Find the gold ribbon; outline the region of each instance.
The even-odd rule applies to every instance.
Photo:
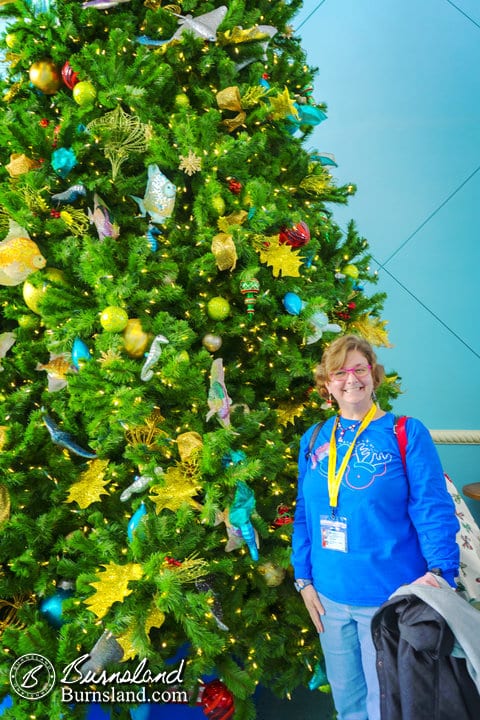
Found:
[[[236,117],[222,121],[227,128],[228,132],[231,132],[244,124],[246,118],[246,114],[243,109],[239,90],[237,86],[230,86],[218,92],[216,96],[218,107],[222,110],[237,112]]]

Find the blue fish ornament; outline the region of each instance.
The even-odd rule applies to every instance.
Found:
[[[43,417],[43,421],[49,432],[53,443],[68,450],[74,454],[89,459],[93,459],[98,456],[91,450],[86,450],[79,446],[77,442],[74,440],[73,436],[66,432],[61,430],[51,417],[46,414]]]
[[[166,219],[171,216],[174,208],[176,192],[176,188],[160,170],[157,164],[150,164],[148,167],[148,181],[144,197],[131,196],[139,206],[140,212],[142,217],[146,217],[148,213],[153,223],[164,223]]]
[[[52,199],[58,203],[70,203],[76,201],[80,197],[86,195],[86,187],[80,184],[70,186],[66,191],[52,195]]]

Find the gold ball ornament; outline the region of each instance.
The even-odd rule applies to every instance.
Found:
[[[352,264],[347,264],[343,269],[343,273],[349,277],[353,279],[358,279],[359,275],[359,271],[357,267],[356,266]]]
[[[45,296],[52,284],[57,284],[68,288],[68,283],[65,274],[60,270],[56,268],[46,268],[45,270],[35,274],[36,279],[39,275],[42,281],[38,284],[34,284],[30,280],[26,280],[23,285],[23,296],[25,303],[30,310],[38,315],[41,315],[40,303]]]
[[[207,307],[207,312],[210,317],[214,320],[223,320],[229,315],[230,311],[230,306],[229,301],[222,297],[218,296],[213,298],[208,302]]]
[[[214,195],[211,201],[211,205],[214,211],[220,216],[224,214],[226,209],[225,202],[222,196],[220,195]]]
[[[92,83],[88,81],[79,81],[74,87],[72,91],[72,96],[74,100],[79,106],[84,107],[92,104],[96,97],[96,90]]]
[[[32,64],[29,71],[29,78],[31,83],[40,91],[47,95],[52,95],[56,93],[60,87],[62,82],[60,71],[53,61],[46,59],[39,61]]]
[[[258,566],[258,570],[262,575],[267,586],[271,587],[275,587],[280,585],[283,581],[286,573],[285,569],[278,566],[271,562],[266,562]]]
[[[128,316],[126,312],[123,308],[116,306],[108,306],[101,312],[100,319],[100,323],[105,330],[109,332],[122,332],[126,328],[128,321]]]
[[[206,349],[210,352],[215,352],[221,348],[222,344],[222,338],[219,336],[211,333],[207,333],[202,339],[202,343]]]
[[[151,335],[143,330],[140,320],[136,318],[128,319],[123,335],[124,347],[128,355],[133,358],[141,358],[144,354],[151,338]]]

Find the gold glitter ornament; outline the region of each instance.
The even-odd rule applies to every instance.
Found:
[[[180,159],[181,161],[177,169],[183,170],[188,176],[191,176],[195,173],[200,171],[202,166],[202,160],[190,149],[187,156],[180,155]]]
[[[388,334],[386,327],[387,321],[382,321],[378,318],[372,317],[367,314],[356,318],[354,322],[350,324],[350,328],[355,332],[359,334],[370,343],[377,347],[392,347],[389,341]]]
[[[279,424],[286,427],[289,423],[294,424],[296,418],[301,417],[305,409],[305,405],[303,404],[285,403],[277,408],[276,412],[278,419]]]
[[[13,153],[10,156],[10,162],[4,166],[11,178],[15,178],[32,170],[38,169],[42,166],[39,162],[27,157],[25,154]]]
[[[137,648],[137,644],[135,639],[137,635],[136,629],[132,621],[127,628],[125,633],[116,638],[123,651],[122,662],[125,662],[137,656],[142,648]],[[159,628],[163,625],[166,615],[155,605],[155,599],[146,617],[144,628],[145,634],[148,635],[152,627]]]
[[[0,484],[0,525],[4,523],[10,516],[10,498],[9,494],[8,489],[4,484]]]
[[[60,219],[65,223],[74,236],[81,237],[88,234],[90,223],[87,215],[81,210],[67,205],[63,210],[60,211]]]
[[[279,236],[273,236],[266,238],[259,236],[255,242],[255,250],[259,253],[261,261],[272,267],[272,273],[276,278],[280,275],[294,277],[299,277],[302,264],[302,260],[299,256],[299,250],[294,250],[288,245],[284,244],[280,244]]]
[[[98,458],[88,463],[88,468],[80,476],[79,480],[71,486],[66,502],[76,502],[82,510],[93,503],[98,501],[102,495],[109,494],[104,488],[108,484],[108,480],[105,480],[105,472],[109,462],[108,460],[102,460]]]
[[[138,117],[125,113],[119,105],[116,109],[90,122],[87,126],[87,130],[94,135],[98,135],[103,140],[105,157],[110,161],[112,170],[112,180],[115,181],[122,165],[128,158],[131,153],[141,153],[146,151],[151,134],[151,127],[141,122]]]
[[[156,507],[156,513],[159,514],[164,509],[168,509],[175,513],[184,503],[190,504],[194,509],[201,510],[202,506],[197,501],[193,499],[200,487],[197,479],[188,476],[185,472],[186,468],[179,463],[177,466],[168,468],[164,476],[165,480],[164,484],[153,486],[149,497]]]
[[[12,601],[4,599],[0,599],[0,636],[7,627],[13,627],[17,629],[21,629],[25,627],[25,624],[18,619],[18,612],[24,604],[31,599],[28,597],[14,597]]]
[[[298,186],[308,194],[318,197],[322,195],[328,189],[332,187],[328,177],[326,177],[319,175],[309,175],[302,179]]]
[[[142,565],[135,563],[128,563],[124,565],[116,565],[114,562],[107,565],[103,565],[105,572],[97,571],[96,574],[98,581],[90,583],[95,589],[95,593],[84,601],[88,608],[99,618],[104,617],[114,603],[123,601],[126,597],[132,593],[132,589],[128,587],[129,582],[141,580],[143,573]]]
[[[145,421],[145,425],[126,430],[125,435],[127,441],[132,447],[144,446],[149,450],[155,450],[159,448],[156,442],[160,436],[164,436],[167,434],[157,426],[165,420],[165,419],[159,410],[154,410],[150,416]]]
[[[176,440],[180,457],[183,462],[189,460],[193,454],[198,455],[203,447],[203,441],[200,434],[194,431],[190,431],[178,435]]]
[[[211,250],[215,257],[215,261],[219,270],[231,270],[235,269],[238,257],[232,235],[225,233],[218,233],[212,240]]]
[[[4,425],[0,426],[0,451],[2,450],[6,443],[7,437],[8,426],[2,426]]]
[[[274,120],[280,120],[288,116],[292,116],[298,119],[298,112],[294,105],[294,101],[290,97],[288,89],[285,87],[284,91],[275,97],[269,97],[272,110],[271,117]]]

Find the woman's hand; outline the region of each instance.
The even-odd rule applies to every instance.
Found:
[[[441,587],[436,575],[428,571],[427,573],[415,580],[413,584],[420,584],[427,585],[435,587]]]
[[[316,591],[313,585],[309,585],[300,591],[302,598],[309,613],[316,630],[320,633],[324,630],[322,621],[320,616],[324,616],[325,612],[324,608]]]

